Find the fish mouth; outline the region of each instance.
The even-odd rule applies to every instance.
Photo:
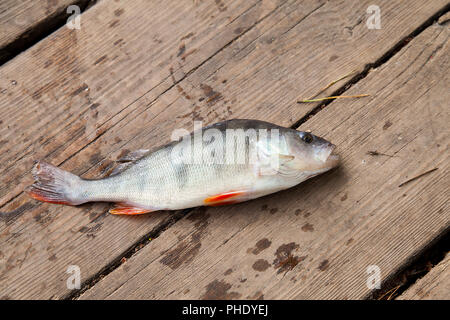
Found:
[[[325,162],[325,166],[330,169],[335,167],[339,165],[340,158],[338,154],[335,153],[336,146],[332,144],[330,144],[329,152],[326,158]]]

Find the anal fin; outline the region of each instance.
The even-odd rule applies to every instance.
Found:
[[[154,210],[141,208],[126,204],[127,203],[117,203],[114,208],[109,209],[109,213],[117,215],[137,215],[151,212],[156,210]]]

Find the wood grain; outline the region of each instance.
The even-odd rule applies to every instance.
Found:
[[[127,150],[159,145],[169,141],[171,132],[177,128],[192,129],[192,119],[203,120],[205,124],[229,118],[246,117],[275,122],[282,125],[291,125],[315,106],[295,104],[299,95],[309,96],[329,82],[354,69],[360,69],[376,60],[445,5],[445,1],[398,3],[383,1],[385,29],[368,31],[363,20],[369,1],[359,2],[357,6],[342,2],[315,1],[304,3],[289,1],[233,1],[221,6],[212,1],[195,2],[172,2],[149,7],[145,1],[121,2],[104,0],[82,15],[82,29],[77,31],[62,28],[0,69],[1,138],[0,155],[2,181],[0,185],[1,208],[0,241],[0,296],[19,298],[58,298],[71,292],[65,286],[67,265],[80,265],[83,281],[98,272],[170,215],[165,212],[134,218],[112,217],[106,214],[107,204],[88,205],[77,208],[41,204],[30,200],[21,191],[31,180],[29,170],[34,160],[41,158],[88,178],[104,175],[116,159]]]
[[[431,269],[424,277],[420,279],[409,288],[401,295],[397,298],[400,300],[450,300],[450,254],[447,254],[445,258],[438,264]]]
[[[315,178],[292,189],[249,202],[229,207],[198,209],[178,222],[121,266],[82,295],[81,299],[125,299],[140,298],[163,299],[182,298],[221,299],[315,299],[320,298],[359,299],[368,297],[371,292],[367,285],[367,267],[374,264],[380,268],[382,281],[395,273],[433,239],[449,226],[448,193],[448,151],[449,133],[447,127],[449,120],[448,106],[449,32],[447,27],[434,24],[413,40],[387,63],[375,70],[349,90],[349,94],[368,91],[373,96],[369,99],[333,102],[300,127],[314,132],[337,144],[342,160],[340,169]],[[402,187],[398,186],[410,178],[434,167],[440,168],[431,174]],[[371,149],[393,155],[393,157],[367,155]]]

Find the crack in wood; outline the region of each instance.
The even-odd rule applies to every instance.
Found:
[[[381,288],[369,294],[365,299],[374,300],[388,300],[395,299],[400,296],[410,287],[431,271],[433,267],[440,263],[444,259],[446,254],[450,249],[450,227],[447,227],[439,237],[435,239],[425,248],[415,255],[412,260],[408,261],[398,270],[389,277],[381,284]]]
[[[324,2],[317,7],[308,13],[304,16],[292,26],[282,33],[281,36],[285,35],[287,33],[297,26],[303,21],[306,19],[318,10],[323,7],[326,3],[327,2]]]
[[[22,52],[25,51],[66,24],[67,19],[70,15],[64,9],[51,15],[40,21],[26,30],[13,41],[0,48],[0,66],[1,66],[11,60]],[[81,14],[96,4],[98,0],[79,0],[71,5],[77,5],[80,9],[80,14]]]

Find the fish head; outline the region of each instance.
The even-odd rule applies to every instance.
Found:
[[[326,140],[311,133],[302,131],[294,131],[286,137],[286,139],[288,150],[290,155],[294,156],[294,158],[289,165],[293,169],[311,173],[312,176],[329,170],[339,165],[339,156],[334,153],[336,146]]]

